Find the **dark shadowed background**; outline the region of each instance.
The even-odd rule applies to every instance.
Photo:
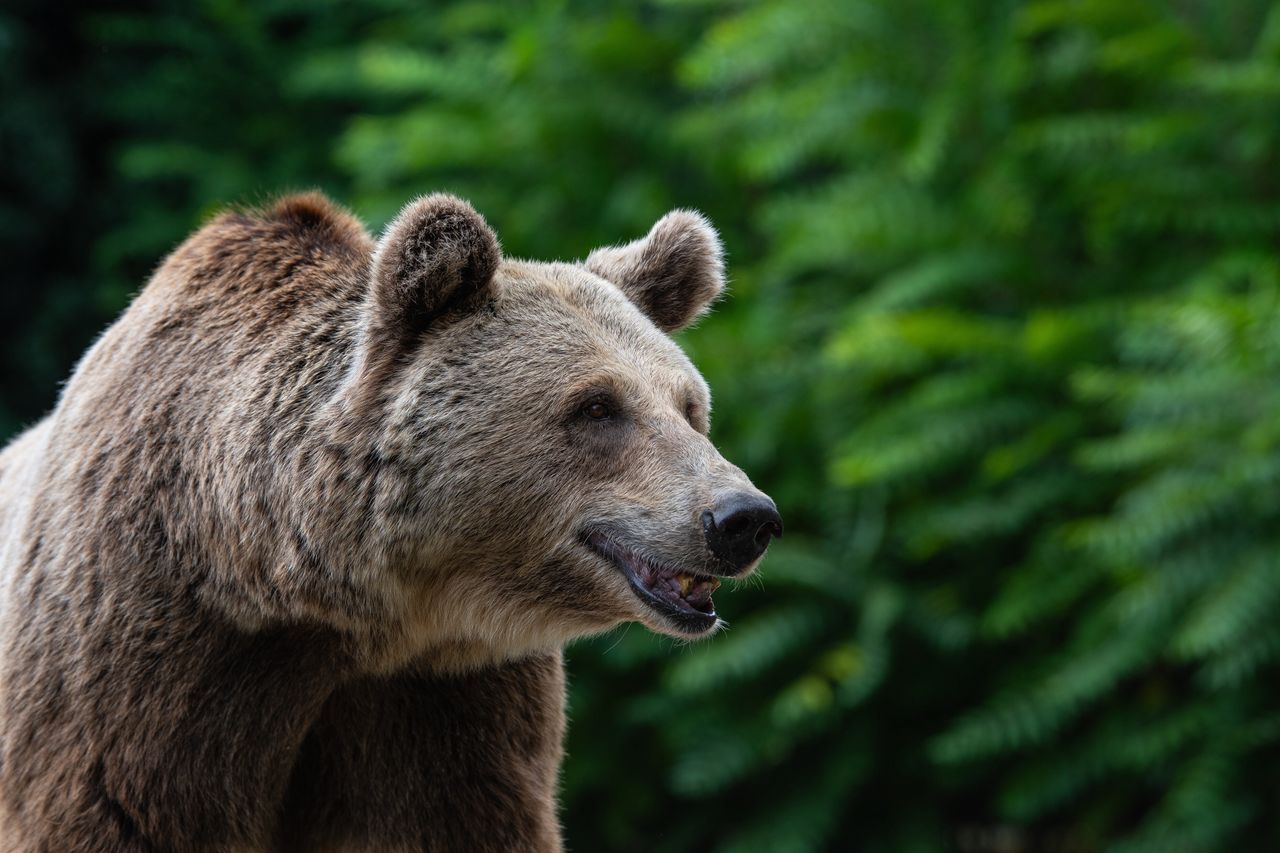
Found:
[[[1277,849],[1280,829],[1280,9],[1252,0],[926,0],[421,3],[287,0],[64,4],[8,0],[0,11],[0,436],[6,438],[47,411],[77,357],[177,242],[218,208],[309,186],[325,189],[377,229],[413,194],[445,188],[473,200],[515,256],[569,259],[641,233],[671,206],[699,207],[721,228],[729,250],[733,294],[711,318],[682,337],[716,394],[715,440],[779,502],[788,525],[756,584],[719,596],[730,631],[688,647],[632,629],[570,648],[572,723],[564,781],[566,835],[573,851],[1188,851]]]

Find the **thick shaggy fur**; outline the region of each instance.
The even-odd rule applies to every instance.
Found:
[[[562,644],[635,618],[660,631],[676,631],[638,601],[617,570],[582,545],[583,531],[604,529],[668,561],[707,568],[698,514],[721,490],[751,486],[705,439],[708,398],[700,376],[664,334],[696,317],[722,289],[719,242],[700,216],[679,212],[654,228],[659,239],[607,251],[590,267],[503,261],[495,235],[472,208],[451,196],[430,196],[411,203],[376,245],[357,221],[318,195],[302,195],[262,212],[223,214],[176,249],[127,311],[85,355],[54,412],[0,453],[0,849],[13,853],[103,851],[495,851],[560,849],[555,794],[563,720]],[[605,393],[617,410],[607,426],[580,418],[583,401]]]

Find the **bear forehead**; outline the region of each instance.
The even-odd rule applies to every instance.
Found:
[[[530,337],[543,339],[547,345],[580,358],[594,354],[612,362],[627,364],[645,373],[644,379],[656,380],[664,376],[676,384],[690,383],[705,391],[705,382],[681,348],[636,307],[617,286],[574,264],[504,260],[496,275],[497,309],[512,318]]]

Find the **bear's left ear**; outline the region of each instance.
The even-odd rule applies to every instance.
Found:
[[[372,263],[372,326],[383,334],[402,341],[419,334],[448,312],[470,310],[480,305],[489,294],[501,256],[497,237],[479,213],[463,200],[449,194],[432,194],[410,202],[387,228],[377,246]]]
[[[615,284],[660,328],[669,333],[688,326],[707,310],[724,289],[723,249],[718,234],[705,217],[692,210],[674,210],[662,217],[644,238],[623,246],[601,248],[593,251],[583,263],[588,270]]]

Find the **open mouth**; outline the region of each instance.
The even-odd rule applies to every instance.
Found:
[[[618,567],[623,573],[639,598],[686,633],[704,633],[714,627],[718,621],[711,595],[720,585],[719,579],[653,561],[626,548],[614,540],[597,531],[585,537],[589,548]]]

